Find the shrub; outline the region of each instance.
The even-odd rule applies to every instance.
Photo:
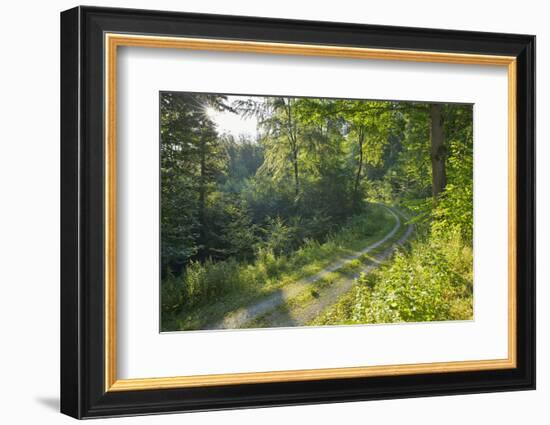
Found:
[[[195,261],[191,262],[184,273],[181,277],[181,289],[184,295],[182,305],[194,306],[206,302],[211,302],[216,300],[221,296],[229,292],[239,289],[244,283],[240,278],[239,262],[231,259],[225,261],[215,262],[209,259],[203,263]]]
[[[266,278],[277,275],[279,270],[280,263],[281,257],[277,258],[272,247],[268,245],[267,247],[259,247],[257,253],[257,260],[255,263],[256,268]]]
[[[448,236],[413,242],[410,253],[397,253],[389,266],[358,279],[350,318],[357,323],[379,323],[435,321],[471,319],[473,310],[472,281],[472,248],[462,243],[460,237],[456,232]]]
[[[161,297],[162,311],[171,314],[175,313],[180,310],[183,304],[184,300],[185,291],[181,281],[175,278],[170,269],[168,269],[166,276],[162,281],[161,288]]]
[[[293,243],[295,228],[286,224],[280,216],[269,219],[266,226],[263,230],[264,238],[263,246],[277,255],[285,254],[291,251]]]

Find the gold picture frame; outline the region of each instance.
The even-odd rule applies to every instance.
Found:
[[[343,47],[222,40],[134,35],[107,33],[105,37],[105,70],[107,83],[105,87],[106,113],[105,151],[107,167],[105,193],[106,216],[105,253],[106,272],[105,277],[105,333],[106,337],[105,364],[105,391],[145,390],[225,385],[363,377],[504,369],[516,367],[516,247],[516,135],[515,131],[516,111],[516,58],[511,56],[501,56],[402,50]],[[116,219],[116,124],[117,51],[119,47],[141,47],[271,54],[335,57],[344,58],[479,65],[506,67],[508,74],[508,199],[509,203],[508,220],[509,239],[508,244],[508,358],[504,359],[355,367],[206,375],[169,377],[165,378],[117,379],[116,370]]]

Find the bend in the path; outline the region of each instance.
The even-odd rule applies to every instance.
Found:
[[[390,208],[383,206],[395,219],[395,224],[391,231],[378,241],[358,251],[340,258],[313,275],[301,279],[280,289],[256,303],[239,309],[231,313],[221,321],[205,328],[208,329],[234,329],[242,327],[247,323],[270,312],[278,307],[285,302],[297,296],[315,282],[326,277],[331,273],[343,267],[382,245],[393,237],[397,232],[401,226],[401,221],[399,216]]]
[[[326,289],[319,293],[317,298],[303,306],[299,306],[291,311],[285,311],[275,310],[262,318],[262,322],[269,323],[269,327],[277,327],[304,326],[313,320],[327,308],[337,302],[339,298],[350,290],[361,273],[367,274],[379,266],[384,261],[391,256],[395,250],[406,242],[413,232],[414,226],[409,224],[406,231],[401,238],[381,253],[377,255],[372,259],[372,263],[365,266],[359,271],[348,277],[343,278],[332,284]]]

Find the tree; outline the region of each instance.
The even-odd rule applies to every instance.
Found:
[[[208,194],[217,179],[224,172],[225,160],[215,126],[208,115],[208,108],[221,108],[225,97],[192,94],[168,93],[161,93],[160,101],[161,123],[161,231],[163,267],[165,273],[168,268],[179,269],[192,257],[205,257],[208,253],[208,242],[206,232],[206,203]]]
[[[355,152],[356,168],[353,186],[353,202],[356,208],[360,205],[365,195],[361,190],[361,183],[367,166],[376,167],[382,164],[385,147],[388,143],[394,112],[394,102],[379,101],[343,100],[337,102],[335,111],[345,122],[348,129],[348,136],[356,146],[351,152]]]
[[[161,175],[161,245],[162,273],[164,277],[169,269],[178,270],[191,258],[198,253],[197,239],[199,228],[196,212],[198,208],[197,198],[188,196],[189,193],[196,193],[197,187],[194,170],[190,167],[185,166],[186,158],[192,157],[193,151],[194,129],[198,125],[191,106],[183,97],[170,93],[161,93],[160,101]]]
[[[363,166],[363,155],[365,132],[365,127],[361,124],[357,129],[357,139],[359,156],[357,170],[354,185],[353,194],[354,202],[359,202],[359,187]]]
[[[234,108],[244,115],[255,114],[259,120],[261,126],[264,130],[263,144],[265,149],[265,158],[261,170],[272,173],[275,178],[280,179],[285,173],[289,159],[291,164],[295,197],[295,203],[298,203],[300,195],[300,168],[299,159],[301,148],[301,141],[298,124],[295,115],[295,99],[288,97],[264,97],[257,101],[249,100],[245,102],[238,102]]]
[[[436,206],[433,211],[433,221],[432,228],[436,233],[447,232],[452,228],[459,231],[464,241],[471,243],[473,234],[473,134],[472,119],[473,111],[471,105],[458,105],[447,105],[443,108],[446,151],[446,177],[447,183],[444,190],[440,195]]]
[[[288,139],[290,143],[291,156],[293,165],[294,173],[295,195],[296,199],[299,199],[300,189],[299,178],[299,174],[298,155],[299,151],[298,142],[298,135],[297,126],[293,114],[293,102],[292,98],[283,98],[282,101],[283,101],[286,118],[286,131]]]
[[[444,134],[444,128],[442,110],[442,104],[429,104],[430,128],[431,153],[432,175],[432,196],[436,199],[445,188],[447,182],[445,165],[446,161],[446,150]]]

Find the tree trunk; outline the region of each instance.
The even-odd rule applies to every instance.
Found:
[[[363,166],[363,151],[364,135],[364,131],[363,127],[359,127],[358,132],[359,159],[358,167],[355,180],[354,187],[354,191],[353,200],[356,207],[359,203],[358,198],[359,185]]]
[[[295,195],[296,199],[298,199],[299,193],[299,175],[298,160],[297,153],[298,155],[297,149],[293,149],[293,156],[294,170],[295,190]]]
[[[205,256],[207,251],[206,242],[206,231],[205,233],[206,225],[205,211],[206,207],[205,205],[206,201],[206,142],[204,138],[205,137],[201,137],[200,144],[200,167],[199,190],[199,203],[198,208],[199,230],[199,235],[200,245],[202,245],[203,257]]]
[[[292,159],[294,171],[295,195],[296,202],[298,199],[300,190],[299,183],[299,176],[298,153],[298,146],[296,130],[295,125],[293,121],[291,100],[292,99],[288,98],[287,108],[288,128],[288,136],[291,143]]]
[[[444,131],[442,115],[442,104],[430,104],[430,128],[431,150],[432,178],[432,195],[436,199],[445,188],[446,184],[446,171],[445,167],[446,151],[444,136]]]

